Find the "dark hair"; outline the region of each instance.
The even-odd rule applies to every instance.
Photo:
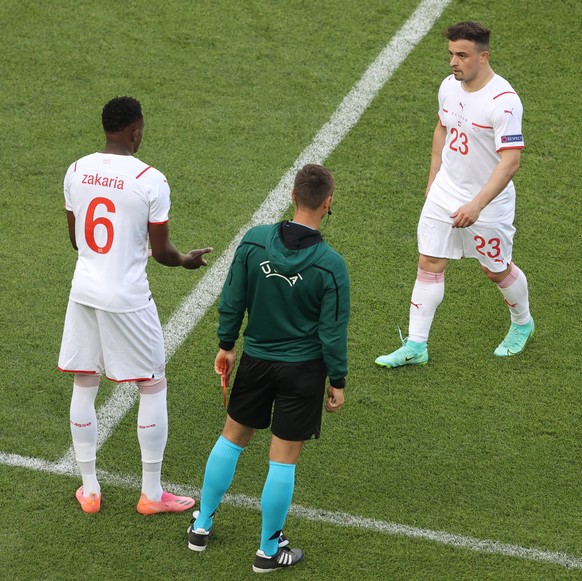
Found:
[[[294,183],[294,191],[298,205],[302,204],[313,210],[319,208],[325,199],[333,193],[335,185],[334,179],[331,171],[321,165],[313,164],[307,164],[302,169],[297,172]]]
[[[126,96],[114,98],[104,106],[102,113],[102,124],[106,133],[114,133],[119,132],[143,117],[141,106],[138,100],[131,97]]]
[[[475,21],[466,21],[448,27],[445,33],[445,37],[450,41],[467,40],[474,42],[481,50],[485,51],[489,50],[490,29]]]

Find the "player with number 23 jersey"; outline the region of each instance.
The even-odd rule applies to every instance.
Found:
[[[441,84],[438,96],[439,106],[438,114],[441,125],[446,128],[447,134],[442,156],[442,164],[428,194],[428,199],[452,213],[460,206],[472,200],[488,181],[499,161],[499,152],[508,149],[522,149],[524,145],[521,125],[523,109],[520,99],[509,83],[497,74],[481,89],[472,93],[463,89],[462,85],[451,74]],[[515,189],[511,180],[503,191],[484,207],[479,216],[479,222],[513,222],[515,207]]]
[[[466,21],[450,26],[446,32],[452,74],[442,81],[438,94],[438,121],[434,130],[429,174],[425,195],[426,199],[420,216],[417,231],[419,257],[417,275],[410,301],[408,338],[402,339],[402,346],[391,353],[376,358],[376,364],[389,368],[411,365],[425,365],[428,361],[428,337],[436,311],[444,297],[445,270],[450,259],[474,258],[479,261],[480,269],[498,288],[510,312],[511,324],[507,335],[493,352],[495,356],[505,357],[520,354],[536,329],[529,309],[529,294],[526,276],[513,261],[514,218],[516,197],[513,178],[519,168],[524,141],[521,127],[523,112],[521,101],[511,85],[493,71],[489,62],[490,44],[490,30],[478,22]]]

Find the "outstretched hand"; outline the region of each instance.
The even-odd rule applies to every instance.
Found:
[[[198,249],[192,250],[185,255],[183,264],[184,268],[189,269],[196,269],[202,266],[206,266],[208,262],[204,259],[204,255],[213,251],[213,247],[208,247],[203,249]]]

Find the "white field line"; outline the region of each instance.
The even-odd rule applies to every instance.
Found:
[[[183,302],[163,328],[167,359],[170,359],[219,296],[232,259],[241,239],[248,229],[256,225],[277,221],[289,206],[291,189],[296,172],[307,163],[323,163],[341,142],[356,123],[378,93],[414,48],[430,30],[451,0],[424,0],[374,61],[347,95],[329,120],[318,132],[309,146],[305,149],[247,223],[241,229],[224,252],[205,273],[191,293]],[[109,401],[100,408],[97,415],[98,431],[98,449],[104,444],[119,422],[134,404],[137,396],[134,384],[120,384],[115,389]],[[72,445],[59,462],[65,467],[74,464],[74,454]]]
[[[214,263],[164,327],[167,357],[171,358],[219,295],[235,250],[245,232],[252,226],[277,221],[288,207],[291,189],[295,172],[306,163],[323,163],[357,122],[379,91],[422,38],[427,34],[451,0],[424,0],[345,98],[330,119],[319,131],[310,145],[306,148],[245,226],[240,230],[226,250]],[[357,528],[389,534],[429,540],[443,544],[482,552],[515,557],[578,569],[582,569],[582,559],[565,554],[534,549],[508,544],[397,524],[340,513],[292,505],[289,513],[300,518],[346,527]],[[122,418],[133,405],[137,396],[134,384],[125,383],[117,386],[111,397],[98,411],[99,432],[98,447],[104,443]],[[53,463],[38,459],[0,452],[0,464],[43,471],[55,474],[78,475],[72,448],[57,462]],[[99,471],[100,479],[113,485],[127,486],[139,490],[141,485],[139,477],[125,476]],[[240,507],[259,510],[260,500],[243,495],[226,494],[224,502]],[[165,483],[166,488],[177,493],[200,496],[200,489]]]
[[[288,514],[298,518],[346,528],[356,528],[372,532],[415,539],[426,540],[457,548],[467,549],[477,552],[517,558],[574,569],[582,569],[582,558],[559,552],[553,552],[490,540],[471,537],[435,530],[426,529],[357,516],[346,513],[304,507],[293,503]],[[53,463],[36,458],[26,457],[0,452],[0,464],[16,467],[33,469],[50,473],[77,477],[76,467],[64,468],[60,462]],[[98,470],[98,475],[101,482],[136,490],[136,496],[141,487],[141,477],[114,473]],[[223,503],[242,508],[260,511],[260,500],[243,494],[226,494]],[[200,498],[200,488],[164,482],[163,488],[177,494]],[[75,503],[71,493],[71,504]]]

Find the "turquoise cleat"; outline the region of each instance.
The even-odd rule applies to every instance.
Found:
[[[380,366],[389,368],[398,367],[406,365],[426,365],[429,359],[428,355],[427,342],[414,342],[407,339],[403,339],[401,334],[402,347],[387,355],[380,356],[376,358],[375,363]]]
[[[535,326],[533,318],[530,318],[530,321],[524,325],[511,324],[509,331],[504,339],[498,347],[494,350],[494,355],[503,357],[516,355],[523,351],[529,338],[533,336],[535,332]]]

